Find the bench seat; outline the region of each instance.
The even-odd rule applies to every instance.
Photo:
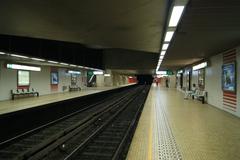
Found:
[[[36,96],[34,95],[39,96],[39,92],[35,91],[37,90],[33,88],[31,90],[29,89],[12,89],[11,92],[12,100],[14,100],[16,96],[22,96],[20,95],[24,96],[26,95],[29,96]]]

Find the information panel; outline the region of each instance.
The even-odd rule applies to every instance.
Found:
[[[30,72],[29,71],[25,71],[19,70],[18,73],[18,86],[29,86],[30,84]]]

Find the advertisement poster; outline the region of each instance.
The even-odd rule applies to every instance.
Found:
[[[235,63],[228,63],[230,64],[226,64],[222,66],[222,85],[223,91],[237,92],[236,91],[236,78],[235,67]]]
[[[55,85],[59,83],[59,79],[58,74],[57,72],[51,72],[51,84],[54,84]]]

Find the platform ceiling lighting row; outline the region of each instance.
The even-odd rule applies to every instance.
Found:
[[[31,66],[22,65],[18,64],[7,64],[7,68],[10,69],[22,70],[35,71],[41,71],[41,67]]]
[[[79,71],[68,70],[69,75],[70,74],[74,74],[79,75],[82,73]]]
[[[172,10],[172,11],[168,26],[166,33],[165,32],[164,42],[162,46],[160,55],[156,69],[156,74],[159,69],[163,60],[170,43],[173,37],[175,31],[182,15],[183,11],[185,6],[181,6],[175,5]]]
[[[204,63],[201,63],[192,67],[193,71],[201,69],[207,67],[208,63],[207,65],[207,62],[202,62]]]
[[[98,71],[102,71],[103,70],[99,69],[88,67],[77,65],[71,64],[60,62],[49,60],[47,60],[39,58],[25,56],[16,54],[9,54],[5,52],[1,52],[0,50],[0,55],[7,55],[13,57],[26,59],[30,59],[35,61],[46,62],[54,64],[58,64],[66,66],[81,68],[86,69]]]

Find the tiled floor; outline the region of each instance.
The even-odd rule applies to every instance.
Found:
[[[116,88],[123,87],[129,85],[134,85],[132,84],[128,84],[126,85],[117,86],[111,87],[101,87],[87,88],[83,90],[74,92],[68,92],[52,94],[48,95],[44,95],[39,97],[30,97],[13,100],[0,101],[0,115],[3,114],[16,111],[34,107],[41,105],[47,104],[55,102],[69,99],[83,96],[100,92],[113,89]]]
[[[202,160],[240,160],[240,119],[230,114],[215,108],[207,104],[201,104],[201,102],[196,100],[183,100],[183,94],[175,89],[169,89],[152,86],[141,118],[128,154],[128,160],[134,160],[143,159],[147,160],[154,159],[167,159]]]

